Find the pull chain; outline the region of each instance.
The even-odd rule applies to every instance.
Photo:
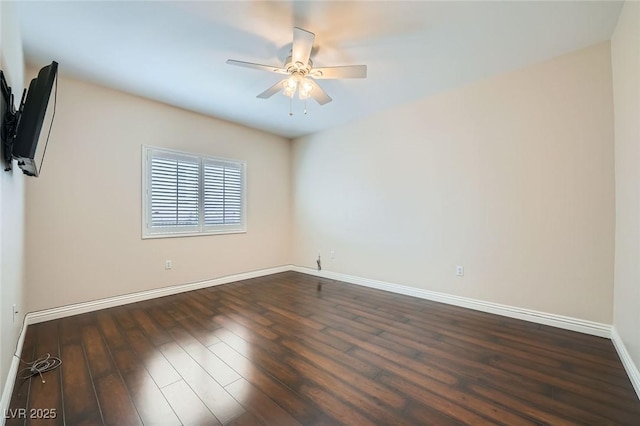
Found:
[[[292,107],[292,97],[290,97],[290,108],[289,115],[292,116],[293,116]]]

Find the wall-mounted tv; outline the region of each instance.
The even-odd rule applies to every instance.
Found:
[[[26,175],[38,177],[40,173],[55,113],[57,90],[57,75],[58,63],[54,61],[40,70],[37,77],[31,81],[23,104],[18,112],[19,116],[11,153],[18,165]]]

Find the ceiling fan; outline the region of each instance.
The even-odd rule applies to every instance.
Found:
[[[366,65],[339,66],[314,68],[310,57],[314,42],[315,34],[300,28],[294,27],[291,55],[286,59],[283,67],[279,67],[227,59],[228,64],[281,74],[287,76],[257,96],[259,98],[266,99],[281,91],[292,100],[297,91],[300,99],[305,100],[309,98],[315,99],[321,106],[333,100],[327,94],[314,80],[325,79],[358,78],[367,78],[367,69]]]

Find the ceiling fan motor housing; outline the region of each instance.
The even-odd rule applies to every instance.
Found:
[[[310,73],[313,66],[313,63],[311,59],[309,59],[307,64],[303,64],[300,62],[293,62],[292,57],[293,56],[289,56],[285,61],[284,67],[289,74],[299,73],[304,77]]]

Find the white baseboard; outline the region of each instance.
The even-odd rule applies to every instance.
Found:
[[[155,289],[80,303],[28,313],[25,322],[28,324],[33,324],[89,312],[127,304],[171,295],[223,284],[285,272],[291,270],[291,265],[285,265],[277,267],[242,273],[225,276],[213,279]]]
[[[462,307],[528,321],[597,336],[608,338],[612,337],[610,325],[564,316],[458,296],[391,283],[339,273],[292,265],[285,265],[277,267],[226,276],[213,279],[123,295],[28,313],[25,319],[27,325],[122,305],[228,283],[275,274],[288,271],[292,271],[350,283]]]
[[[640,372],[627,350],[625,345],[614,326],[611,333],[611,339],[617,352],[621,359],[623,365],[632,384],[639,399],[640,399]]]
[[[606,324],[522,308],[505,305],[432,291],[344,274],[298,266],[293,266],[291,270],[303,273],[350,283],[391,292],[462,307],[532,322],[611,339],[611,326]]]
[[[6,379],[5,384],[0,402],[0,425],[4,425],[6,420],[5,413],[8,413],[10,403],[12,394],[20,364],[20,359],[12,355],[12,359]],[[15,354],[21,354],[26,333],[27,325],[26,317],[23,322],[16,347],[17,347]]]

